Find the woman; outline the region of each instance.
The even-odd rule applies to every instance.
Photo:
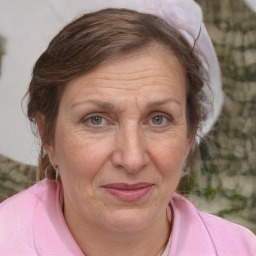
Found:
[[[84,15],[66,26],[52,41],[35,65],[28,93],[28,116],[32,123],[36,124],[42,141],[42,149],[39,158],[40,179],[47,178],[25,191],[2,203],[0,209],[0,255],[188,255],[256,255],[256,238],[252,233],[244,228],[199,211],[189,202],[175,192],[181,178],[184,166],[189,167],[193,164],[196,147],[195,138],[207,117],[207,98],[205,94],[206,78],[205,68],[198,54],[208,57],[204,52],[204,44],[194,45],[207,39],[202,26],[192,45],[174,26],[159,17],[129,10],[108,9]],[[193,21],[187,31],[194,31]],[[213,79],[209,70],[209,77],[211,84]]]

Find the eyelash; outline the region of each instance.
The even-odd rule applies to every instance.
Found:
[[[96,113],[92,114],[88,116],[87,116],[84,118],[82,118],[82,123],[87,123],[89,126],[94,127],[102,127],[102,125],[95,125],[91,123],[89,123],[92,119],[97,117],[103,119],[107,122],[110,123],[102,114],[103,113]]]
[[[165,119],[165,123],[169,121],[168,120],[165,116],[161,115],[157,115],[153,117],[150,119],[150,122],[152,122],[152,125],[155,126],[163,126],[166,124],[158,124],[154,123],[154,120],[157,121],[156,118],[159,118],[160,121],[164,122]]]
[[[149,122],[151,122],[154,118],[158,117],[162,117],[161,118],[165,119],[165,123],[163,124],[158,124],[160,125],[154,124],[152,124],[152,126],[157,127],[164,127],[169,126],[167,125],[173,122],[173,118],[169,115],[162,112],[154,112],[154,113],[150,115]]]
[[[87,123],[88,126],[93,127],[99,127],[108,126],[106,125],[111,124],[111,122],[109,122],[107,118],[106,119],[102,113],[95,113],[90,115],[83,118],[81,119],[82,123]],[[154,118],[159,117],[163,119],[164,120],[165,118],[165,124],[158,124],[160,125],[154,124],[150,124],[154,127],[164,127],[168,125],[168,121],[169,123],[173,122],[173,120],[171,116],[163,113],[161,112],[155,112],[151,114],[150,113],[150,117],[146,123],[149,122],[151,122]],[[90,121],[94,118],[97,118],[95,117],[101,118],[103,121],[104,119],[107,124],[102,124],[96,125],[91,123]]]

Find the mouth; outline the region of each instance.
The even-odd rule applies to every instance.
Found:
[[[120,200],[125,201],[131,202],[132,201],[137,201],[143,198],[144,197],[149,193],[152,188],[154,184],[150,183],[143,182],[141,183],[131,184],[121,183],[117,183],[109,184],[102,186],[106,191],[112,195]]]

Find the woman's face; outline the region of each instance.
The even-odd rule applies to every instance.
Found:
[[[101,228],[116,230],[135,230],[142,229],[166,217],[165,212],[167,205],[181,178],[182,167],[190,148],[193,139],[188,137],[186,117],[186,102],[185,81],[182,67],[175,56],[160,48],[151,48],[142,52],[126,55],[103,64],[98,68],[71,81],[67,86],[61,99],[55,133],[55,147],[48,147],[48,152],[59,169],[64,192],[64,198],[65,216],[91,224]]]

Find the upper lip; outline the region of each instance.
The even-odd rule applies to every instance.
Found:
[[[108,188],[123,190],[133,190],[143,188],[150,186],[154,185],[153,184],[153,183],[144,182],[140,182],[140,183],[133,184],[121,183],[116,183],[108,184],[101,187]]]

